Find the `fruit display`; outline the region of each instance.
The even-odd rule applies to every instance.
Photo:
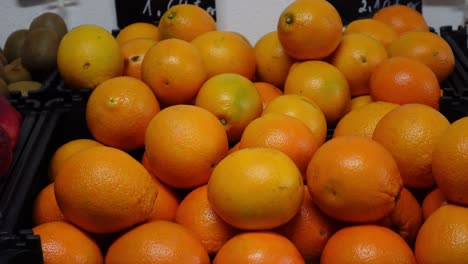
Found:
[[[17,75],[10,74],[4,81],[18,80],[10,85],[34,81],[36,75],[47,75],[55,66],[58,82],[53,82],[56,92],[41,99],[39,113],[24,154],[10,176],[19,178],[8,194],[11,211],[0,225],[0,231],[25,234],[43,263],[69,263],[72,258],[79,258],[82,263],[198,263],[464,263],[468,258],[468,108],[467,95],[468,68],[457,67],[458,60],[467,59],[443,36],[432,32],[421,14],[402,4],[383,8],[370,18],[360,19],[344,25],[335,7],[325,0],[294,0],[277,17],[276,31],[266,33],[252,44],[239,32],[222,30],[205,10],[191,4],[178,4],[164,12],[159,25],[136,21],[114,33],[98,25],[85,24],[69,29],[60,20],[37,17],[28,31],[16,31],[11,38],[28,46],[30,35],[45,46],[54,47],[55,54],[33,55],[8,43],[5,47],[5,60],[13,62],[2,68],[5,75],[16,65]],[[12,158],[11,145],[23,139],[10,126],[0,126],[0,172]],[[2,105],[0,100],[0,125],[5,124]],[[10,237],[0,247],[9,247],[14,239]]]

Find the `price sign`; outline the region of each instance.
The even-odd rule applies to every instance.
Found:
[[[179,4],[191,4],[196,5],[204,9],[216,20],[216,15],[215,0],[115,0],[117,23],[118,27],[121,29],[132,23],[139,22],[145,22],[152,23],[157,25],[161,17],[171,6]]]
[[[357,19],[366,18],[370,18],[374,13],[383,8],[388,6],[397,4],[406,5],[418,11],[418,12],[422,12],[422,0],[328,0],[339,12],[343,20],[343,24],[347,24]]]

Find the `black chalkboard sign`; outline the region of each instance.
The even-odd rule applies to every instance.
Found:
[[[181,4],[194,4],[208,11],[208,12],[216,21],[216,15],[215,0],[115,0],[117,23],[118,27],[121,29],[130,24],[137,22],[145,22],[152,23],[157,25],[164,12],[174,5]]]
[[[370,18],[377,11],[384,7],[392,5],[399,4],[406,5],[422,13],[422,0],[328,0],[339,12],[345,25],[357,19],[364,18]]]

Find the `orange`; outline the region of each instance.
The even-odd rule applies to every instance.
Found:
[[[242,233],[232,238],[226,243],[223,246],[216,255],[213,261],[213,264],[228,264],[232,263],[255,264],[287,263],[294,264],[303,264],[305,263],[300,253],[293,243],[283,236],[269,231],[260,231],[256,232],[248,232]]]
[[[57,204],[54,192],[54,183],[50,183],[45,187],[41,190],[34,200],[32,212],[34,225],[42,224],[48,222],[61,221],[65,221],[65,219]]]
[[[335,125],[341,117],[343,117],[348,111],[351,99],[349,86],[345,76],[338,68],[329,63],[322,61],[307,61],[295,63],[291,68],[285,82],[284,91],[285,94],[298,94],[303,95],[317,104],[325,116],[328,125]]]
[[[449,44],[440,36],[435,33],[429,32],[423,32],[414,31],[410,32],[407,32],[401,35],[389,46],[387,50],[390,57],[395,57],[400,56],[415,59],[427,65],[434,73],[439,81],[442,82],[453,72],[455,64],[455,60],[453,52]]]
[[[170,105],[186,103],[190,102],[196,95],[202,85],[208,77],[203,63],[203,59],[197,49],[190,43],[186,41],[174,38],[160,41],[151,47],[147,52],[141,66],[141,72],[142,80],[150,86],[159,101],[165,105]]]
[[[366,263],[378,264],[382,263],[395,264],[417,264],[416,259],[411,249],[400,236],[388,228],[375,225],[359,225],[355,226],[346,227],[337,231],[328,241],[323,251],[320,263],[325,264],[347,263],[351,264]]]
[[[421,104],[408,104],[399,106],[388,113],[377,123],[372,138],[384,146],[392,155],[396,161],[402,178],[406,187],[419,188],[425,188],[434,185],[431,165],[433,161],[432,154],[436,145],[444,132],[448,128],[450,124],[446,117],[436,110],[428,106]]]
[[[468,240],[466,239],[468,227],[468,208],[454,205],[444,205],[432,213],[422,225],[417,237],[414,249],[417,261],[421,264],[432,263],[465,263],[468,259]]]
[[[383,61],[388,58],[387,52],[383,44],[371,37],[361,34],[347,34],[342,39],[340,44],[331,56],[329,61],[340,70],[344,74],[349,85],[350,91],[352,97],[369,94],[369,82],[371,73],[374,68]]]
[[[423,219],[424,221],[436,210],[440,207],[445,204],[447,204],[445,196],[442,193],[439,188],[435,188],[425,196],[422,202],[422,207]]]
[[[121,45],[121,51],[124,58],[124,66],[123,75],[133,77],[141,80],[141,65],[146,53],[153,45],[157,43],[157,41],[153,39],[145,38],[138,38],[136,39],[132,39]]]
[[[400,104],[419,103],[425,104],[439,110],[439,100],[441,96],[441,90],[437,78],[430,68],[421,62],[413,59],[402,57],[392,57],[382,62],[373,69],[370,78],[370,95],[374,101],[383,101]]]
[[[67,32],[62,39],[57,50],[57,64],[58,70],[65,83],[73,88],[78,88],[93,89],[99,84],[106,80],[122,75],[124,66],[124,60],[118,42],[108,30],[96,25],[84,24],[76,27]]]
[[[148,221],[159,220],[163,220],[174,221],[176,214],[180,201],[178,194],[175,189],[172,188],[163,183],[159,180],[153,175],[153,177],[157,184],[158,188],[158,194],[155,200],[154,204],[153,211]]]
[[[394,210],[388,215],[379,221],[378,224],[385,226],[392,229],[397,233],[412,247],[423,221],[422,215],[422,211],[421,207],[416,199],[411,192],[404,188],[403,188],[400,193]]]
[[[40,241],[44,263],[56,264],[69,263],[73,260],[80,263],[104,263],[103,255],[95,241],[86,233],[71,224],[59,221],[61,222],[50,222],[38,225],[32,228],[33,234],[40,236]]]
[[[145,168],[151,175],[155,175],[154,174],[151,168],[150,162],[149,162],[146,150],[145,151],[144,150],[140,161],[141,163]]]
[[[159,220],[140,225],[130,230],[115,240],[108,249],[105,259],[105,264],[134,263],[136,264],[143,263],[176,264],[187,263],[210,264],[210,260],[208,254],[199,241],[190,230],[179,224],[163,220]]]
[[[350,107],[349,111],[351,111],[359,108],[363,106],[372,102],[373,102],[372,97],[369,95],[360,95],[362,96],[357,96],[352,98],[351,100]]]
[[[213,17],[204,9],[193,4],[177,4],[172,6],[166,11],[162,15],[159,21],[159,30],[161,39],[166,39],[175,38],[190,41],[203,33],[216,30],[217,26]]]
[[[238,34],[231,31],[221,31],[217,30],[204,33],[191,41],[191,42],[198,50],[202,56],[209,78],[222,73],[236,73],[242,75],[248,79],[252,80],[255,74],[256,66],[256,61],[255,52],[252,46],[242,37]]]
[[[203,84],[198,93],[195,100],[195,105],[208,110],[216,116],[225,129],[230,142],[237,142],[240,138],[246,126],[253,120],[261,115],[263,108],[262,99],[254,83],[240,74],[230,73],[223,73],[210,78]]]
[[[302,175],[294,163],[287,155],[276,149],[257,147],[251,147],[236,151],[225,157],[215,168],[208,182],[208,198],[211,205],[216,214],[229,224],[240,229],[249,230],[271,229],[286,223],[293,218],[300,208],[304,196]]]
[[[54,189],[58,205],[66,219],[84,230],[94,233],[108,233],[117,232],[144,221],[150,217],[157,194],[157,186],[152,177],[140,163],[127,153],[115,148],[100,146],[81,151],[69,158],[62,166],[56,179]]]
[[[338,223],[336,221],[325,214],[316,207],[308,191],[307,186],[304,186],[304,198],[300,209],[296,216],[287,223],[275,230],[290,240],[297,248],[306,261],[312,262],[314,263],[319,261],[323,248],[328,240],[338,228]]]
[[[280,113],[288,115],[297,118],[302,121],[311,130],[313,134],[316,138],[318,145],[322,145],[325,142],[327,134],[327,125],[326,120],[324,115],[318,106],[313,101],[302,95],[298,94],[286,94],[273,99],[264,110],[262,116],[270,113]]]
[[[357,19],[349,23],[345,28],[343,34],[345,35],[357,33],[363,34],[373,38],[377,40],[382,43],[382,45],[386,48],[399,36],[395,30],[395,29],[385,23],[375,19],[369,18],[363,18],[361,19]]]
[[[265,82],[256,82],[252,83],[254,84],[259,94],[262,101],[262,106],[264,110],[270,101],[277,97],[281,95],[283,95],[283,91],[275,86],[269,83]]]
[[[334,6],[327,1],[323,0],[295,0],[283,9],[278,19],[277,26],[278,37],[283,47],[287,54],[296,59],[302,60],[323,59],[330,55],[336,49],[340,42],[343,34],[343,24],[340,15]]]
[[[429,28],[425,19],[421,13],[414,9],[408,6],[400,4],[395,4],[383,8],[377,11],[372,17],[372,18],[385,23],[393,28],[399,35],[405,32],[412,31],[429,31]]]
[[[432,154],[432,168],[434,179],[441,192],[445,196],[448,201],[466,206],[468,206],[468,195],[466,191],[468,187],[468,179],[467,175],[468,169],[468,117],[464,117],[453,122],[441,136],[436,144]]]
[[[314,203],[324,212],[328,215],[339,220],[347,222],[357,222],[361,223],[379,220],[391,212],[395,207],[397,198],[402,188],[402,180],[396,162],[388,151],[380,144],[368,138],[361,136],[344,136],[330,139],[317,150],[310,162],[307,169],[307,185]]]
[[[256,70],[256,80],[269,83],[277,87],[282,88],[286,79],[289,69],[294,62],[294,61],[285,51],[279,40],[277,31],[272,31],[261,36],[255,44],[254,48],[257,65]]]
[[[210,176],[215,166],[227,155],[228,147],[228,139],[224,128],[217,118],[210,112],[200,107],[191,105],[174,105],[161,110],[153,119],[148,126],[145,139],[145,146],[149,162],[154,173],[161,181],[172,187],[179,188],[193,188],[207,183]]]
[[[221,246],[237,233],[237,230],[231,226],[227,224],[218,216],[216,214],[209,203],[207,193],[207,185],[203,185],[191,191],[182,201],[176,212],[175,222],[180,224],[188,228],[195,234],[209,254],[213,254],[217,253]]]
[[[239,149],[254,147],[260,147],[271,148],[279,150],[285,154],[296,164],[302,175],[305,175],[308,163],[319,146],[319,143],[310,129],[300,120],[291,116],[279,113],[270,113],[257,118],[248,124],[239,142]]]
[[[89,98],[86,107],[86,121],[88,129],[96,140],[106,145],[128,151],[137,149],[143,147],[146,129],[150,121],[160,110],[160,106],[158,101],[150,88],[143,81],[127,76],[121,76],[107,80],[100,84],[94,89]]]
[[[378,101],[369,103],[357,109],[353,110],[348,113],[339,121],[334,130],[333,137],[356,135],[371,138],[378,123],[386,114],[400,105],[386,102]]]
[[[116,37],[117,42],[121,45],[131,40],[140,38],[151,39],[155,41],[160,41],[160,35],[159,30],[157,25],[151,23],[143,22],[135,22],[126,26],[121,30],[118,33]]]
[[[59,170],[62,165],[69,157],[78,152],[85,149],[96,146],[102,146],[102,144],[93,139],[81,138],[77,138],[79,139],[74,139],[67,142],[58,147],[53,154],[49,162],[49,180],[54,181],[57,175]]]

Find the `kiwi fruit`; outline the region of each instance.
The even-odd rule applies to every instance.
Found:
[[[0,64],[0,78],[4,79],[5,75],[5,71],[4,67],[6,67],[2,64]]]
[[[9,84],[7,88],[9,92],[18,91],[20,92],[22,96],[27,96],[29,91],[36,90],[40,89],[42,87],[42,83],[35,81],[20,81],[13,83]]]
[[[60,41],[56,33],[50,29],[46,28],[37,28],[35,29],[29,30],[23,45],[21,55],[21,60],[22,64],[32,75],[34,80],[38,80],[48,74],[56,67],[57,55],[57,51]]]
[[[19,58],[4,66],[4,80],[9,84],[20,81],[31,81],[32,77],[28,70],[23,66],[21,62],[21,58]]]
[[[68,31],[67,25],[66,24],[63,18],[59,15],[55,13],[51,12],[46,12],[36,17],[31,21],[29,29],[31,30],[39,28],[47,28],[55,32],[60,40]]]
[[[4,65],[8,64],[8,62],[5,56],[2,48],[0,48],[0,65]]]
[[[8,86],[4,79],[2,78],[0,78],[0,96],[4,96],[9,97],[9,92],[10,94],[8,87]]]
[[[21,56],[21,53],[24,41],[26,38],[27,34],[29,30],[27,29],[19,29],[17,30],[12,32],[7,38],[4,45],[4,54],[8,62],[9,63],[10,63]]]

